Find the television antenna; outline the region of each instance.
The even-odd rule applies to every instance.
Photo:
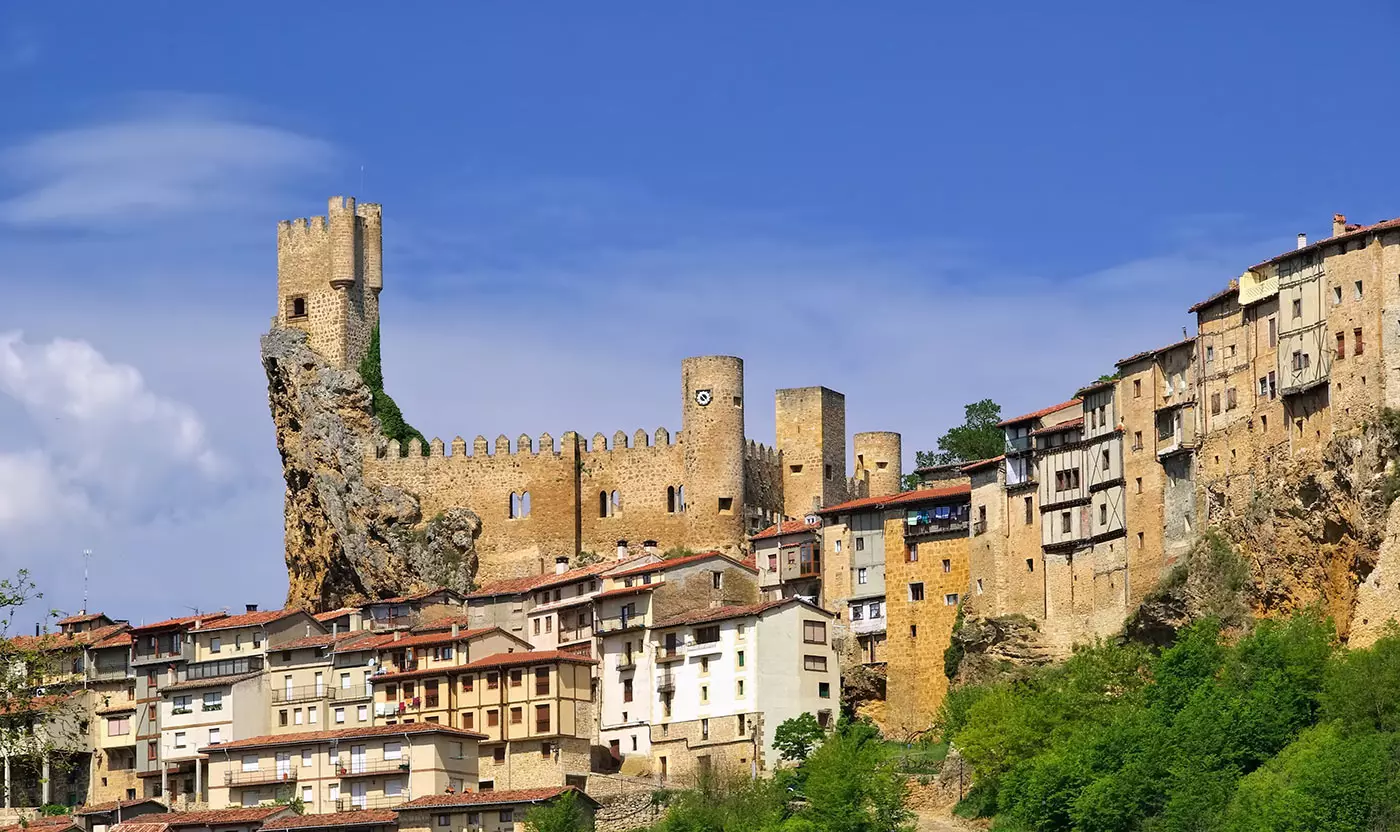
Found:
[[[83,598],[81,614],[86,615],[88,611],[88,601],[89,567],[91,558],[93,553],[91,549],[83,549],[84,564],[83,581]]]

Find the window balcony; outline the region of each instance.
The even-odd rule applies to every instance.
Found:
[[[401,805],[411,799],[406,788],[403,794],[392,796],[385,795],[347,796],[341,797],[336,800],[336,812],[351,812],[359,810],[378,809],[391,809]]]
[[[277,688],[272,690],[272,703],[277,704],[284,704],[322,699],[327,696],[328,689],[323,685],[312,685],[296,686],[288,688]]]
[[[350,778],[374,776],[401,772],[407,774],[410,768],[408,761],[389,760],[387,761],[367,761],[359,763],[341,764],[337,765],[337,775],[343,778]]]
[[[633,669],[637,667],[638,661],[638,653],[624,653],[619,655],[617,665],[620,670]]]
[[[657,689],[659,693],[674,693],[676,684],[674,675],[670,673],[665,673],[657,676]]]
[[[225,773],[225,786],[250,786],[284,782],[292,783],[297,781],[297,766],[292,766],[284,770],[268,769],[259,769],[255,771],[230,771]]]
[[[684,660],[685,654],[685,645],[681,644],[676,644],[672,645],[658,645],[655,649],[655,661],[658,663],[664,663]]]
[[[919,536],[958,533],[966,533],[969,528],[969,521],[965,518],[950,518],[946,519],[931,519],[925,522],[920,522],[914,525],[905,525],[904,534],[906,539]]]
[[[328,689],[331,699],[340,702],[368,699],[372,698],[373,694],[372,686],[363,684],[346,687],[333,687]]]
[[[1027,435],[1016,437],[1007,437],[1006,442],[1005,449],[1007,453],[1020,453],[1029,451],[1032,446],[1032,437]]]
[[[633,616],[622,616],[598,619],[595,624],[595,631],[599,634],[604,634],[642,627],[645,620],[639,615]]]
[[[225,676],[238,675],[262,670],[264,662],[261,656],[247,658],[209,661],[189,665],[186,671],[186,681],[192,681]]]

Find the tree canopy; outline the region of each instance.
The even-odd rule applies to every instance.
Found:
[[[1004,434],[998,424],[1001,420],[1001,407],[991,399],[985,399],[965,405],[965,423],[949,428],[937,441],[938,451],[916,451],[916,466],[923,467],[981,460],[997,456],[1003,453],[1005,447]],[[911,488],[918,484],[918,476],[911,474],[906,479],[906,487]]]

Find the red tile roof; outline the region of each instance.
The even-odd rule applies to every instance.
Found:
[[[64,832],[71,829],[81,829],[70,816],[63,816],[59,817],[32,817],[23,824],[5,825],[0,827],[0,832]]]
[[[228,685],[255,678],[261,676],[261,671],[251,671],[246,673],[182,681],[160,688],[160,693],[176,692]]]
[[[124,822],[115,828],[113,832],[124,832],[136,825],[156,825],[163,824],[172,828],[192,826],[205,826],[262,822],[275,815],[291,811],[287,806],[276,805],[260,807],[237,808],[184,812],[172,812],[144,815],[130,823]]]
[[[818,527],[808,524],[804,519],[784,521],[780,524],[775,524],[751,536],[749,540],[756,540],[780,537],[784,535],[815,531]]]
[[[570,651],[550,650],[548,651],[526,651],[511,653],[498,653],[469,663],[462,668],[472,670],[530,664],[539,664],[560,661],[565,661],[584,664],[597,664],[596,660]]]
[[[398,811],[422,809],[462,807],[474,807],[544,801],[557,797],[568,791],[575,791],[584,799],[597,804],[591,797],[571,786],[552,786],[539,788],[480,792],[466,792],[455,794],[438,794],[422,796],[397,807]]]
[[[646,564],[611,574],[607,577],[614,578],[629,577],[650,572],[662,572],[682,566],[687,565],[711,558],[721,558],[741,568],[753,569],[740,561],[716,551],[708,551],[691,555],[662,560],[655,563]]]
[[[1188,308],[1188,313],[1195,313],[1219,302],[1233,295],[1237,295],[1239,290],[1237,281],[1231,281],[1231,283],[1224,289],[1197,303]]]
[[[631,587],[619,587],[601,592],[594,596],[595,600],[600,600],[615,597],[636,594],[651,591],[657,588],[658,584],[637,584]]]
[[[153,798],[138,798],[127,800],[106,802],[97,804],[80,806],[74,810],[74,815],[91,815],[115,812],[119,806],[124,809],[144,804],[148,804],[165,808],[164,804]]]
[[[358,611],[359,607],[343,607],[341,608],[320,613],[313,614],[314,619],[322,623],[326,623],[340,617],[348,615],[351,613]]]
[[[501,629],[497,627],[488,627],[471,630],[459,631],[458,635],[454,637],[450,632],[436,632],[413,635],[406,635],[395,640],[392,633],[380,635],[374,646],[378,649],[447,644],[479,637]]]
[[[132,632],[139,634],[147,631],[151,631],[193,626],[196,621],[207,622],[228,617],[226,612],[217,612],[213,613],[205,613],[182,617],[168,619],[150,624],[146,624],[132,628]]]
[[[735,605],[716,608],[708,608],[693,610],[668,617],[653,624],[653,629],[657,629],[698,624],[759,615],[769,610],[794,603],[799,603],[828,615],[832,614],[796,597],[791,597],[750,605]]]
[[[368,602],[366,606],[382,604],[403,603],[423,600],[433,595],[445,593],[458,599],[463,598],[462,594],[452,589],[440,586],[423,589],[410,594],[375,600]]]
[[[1379,222],[1369,226],[1348,224],[1347,230],[1342,234],[1322,239],[1304,247],[1287,251],[1252,267],[1257,269],[1286,260],[1301,253],[1315,250],[1327,245],[1350,239],[1367,233],[1400,228],[1400,218],[1396,218]]]
[[[1064,431],[1075,428],[1081,427],[1084,423],[1084,417],[1081,417],[1031,431],[1031,435],[1046,435]]]
[[[398,814],[391,810],[371,810],[367,809],[314,815],[294,815],[273,819],[261,825],[263,830],[284,829],[343,829],[361,826],[396,824]]]
[[[338,639],[327,632],[326,634],[314,634],[287,642],[280,643],[274,646],[269,645],[269,650],[293,650],[311,648],[324,648],[332,646]]]
[[[1082,403],[1082,399],[1075,398],[1070,400],[1023,415],[1010,419],[1004,420],[997,425],[1000,427],[1004,427],[1022,422],[1040,418],[1067,407]]]
[[[90,613],[88,614],[79,614],[66,617],[56,622],[57,626],[64,626],[93,621],[108,617],[103,613]]]
[[[599,576],[614,569],[650,556],[645,554],[621,560],[605,560],[561,573],[548,573],[498,581],[484,586],[467,596],[469,600],[496,596],[520,594],[557,585]]]
[[[43,634],[36,636],[23,635],[10,638],[9,643],[14,649],[25,650],[56,651],[99,644],[104,640],[127,631],[129,626],[124,623],[116,623],[77,633],[67,633],[59,632]]]
[[[959,469],[964,472],[968,472],[990,466],[1005,459],[1004,454],[992,458],[976,461],[964,465]]]
[[[303,612],[296,609],[278,609],[272,610],[258,611],[224,617],[208,624],[201,624],[200,631],[215,631],[268,624]]]
[[[963,483],[958,485],[931,488],[874,497],[861,498],[819,509],[817,513],[823,515],[867,509],[875,509],[918,502],[939,500],[954,497],[970,495],[970,484]]]
[[[1196,338],[1192,336],[1160,348],[1141,352],[1117,361],[1115,366],[1121,366],[1164,353],[1182,346],[1194,343]]]
[[[486,739],[485,735],[433,723],[414,723],[410,724],[367,726],[363,727],[272,735],[264,735],[227,742],[199,750],[204,752],[289,745],[396,735],[441,733],[449,736],[482,740]]]

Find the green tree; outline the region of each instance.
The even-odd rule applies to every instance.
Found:
[[[807,804],[795,815],[798,820],[810,822],[809,828],[823,832],[900,832],[913,829],[914,814],[906,807],[907,787],[904,777],[897,772],[884,753],[879,733],[867,721],[843,721],[839,728],[813,752],[802,766],[804,776],[803,793]]]
[[[378,419],[382,432],[387,438],[399,441],[402,454],[407,455],[409,441],[416,438],[420,441],[421,453],[426,456],[429,450],[427,441],[421,433],[406,422],[398,405],[385,391],[381,361],[380,332],[377,325],[373,330],[368,348],[359,366],[359,374],[371,391],[371,413]]]
[[[806,712],[782,722],[775,730],[773,748],[778,751],[781,759],[791,761],[805,761],[822,741],[826,733],[813,714]]]
[[[553,800],[536,805],[527,812],[524,819],[526,828],[535,832],[591,832],[593,825],[590,815],[581,804],[576,791],[570,789]]]
[[[1003,430],[998,425],[1001,419],[1001,407],[990,399],[985,399],[965,405],[965,420],[963,424],[950,428],[937,440],[938,451],[916,451],[916,466],[923,467],[961,462],[970,462],[994,457],[1003,453],[1005,446]],[[911,474],[905,478],[906,488],[912,488],[918,485],[918,476]]]

